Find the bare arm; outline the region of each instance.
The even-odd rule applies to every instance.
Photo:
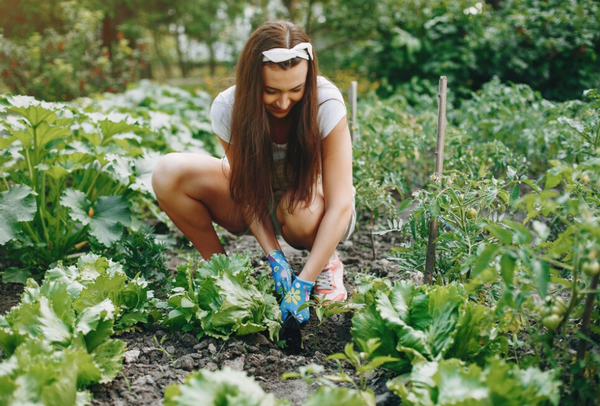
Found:
[[[346,117],[344,117],[323,141],[322,148],[323,173],[322,178],[325,207],[325,213],[318,229],[311,253],[299,277],[304,280],[312,281],[316,279],[336,248],[350,220],[353,202],[352,175],[352,144]]]
[[[282,250],[277,239],[275,230],[272,219],[268,216],[266,218],[253,221],[248,227],[258,242],[265,253],[266,254],[274,250]],[[219,140],[227,156],[228,161],[232,163],[232,157],[229,150],[229,143],[223,140],[219,136]]]

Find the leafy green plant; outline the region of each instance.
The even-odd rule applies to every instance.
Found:
[[[213,372],[204,370],[187,375],[182,385],[170,385],[165,391],[164,406],[172,406],[197,405],[199,401],[204,405],[209,406],[242,404],[249,406],[268,406],[283,405],[288,403],[277,400],[272,394],[266,394],[256,381],[245,373],[226,367],[222,370]]]
[[[127,275],[132,278],[139,273],[151,284],[153,288],[167,288],[169,274],[166,268],[166,263],[167,259],[166,254],[167,249],[164,244],[157,242],[153,234],[154,229],[148,226],[144,227],[138,231],[132,231],[122,238],[116,245],[117,253],[111,257],[115,260],[121,262]]]
[[[556,379],[556,375],[554,371],[541,372],[536,366],[523,369],[516,365],[507,363],[497,358],[491,358],[483,369],[474,364],[467,364],[457,359],[448,359],[430,362],[422,362],[416,364],[408,377],[398,377],[388,382],[388,387],[402,399],[402,404],[423,406],[467,404],[480,405],[505,405],[509,406],[559,404],[561,382]]]
[[[461,287],[454,284],[446,286],[416,286],[406,281],[399,281],[389,290],[378,290],[377,294],[371,296],[364,308],[356,312],[352,320],[351,333],[356,344],[363,353],[370,351],[371,357],[392,357],[396,361],[389,361],[384,364],[386,368],[399,372],[408,372],[411,368],[411,364],[419,360],[434,360],[453,357],[468,361],[483,363],[485,357],[494,354],[505,354],[507,350],[507,342],[499,335],[495,326],[496,318],[491,309],[484,306],[468,302],[466,293]],[[376,346],[369,339],[380,339]]]
[[[109,246],[120,238],[124,227],[131,223],[128,198],[137,192],[127,189],[135,175],[129,167],[132,158],[142,153],[130,131],[145,131],[133,122],[124,118],[67,110],[64,105],[40,102],[30,97],[10,96],[2,99],[0,143],[3,148],[0,158],[3,180],[0,204],[7,209],[0,213],[1,245],[11,241],[14,254],[19,255],[25,264],[39,264],[43,267],[66,256],[84,245],[89,238],[96,238],[102,245]],[[16,207],[25,207],[18,211]]]
[[[214,135],[210,122],[209,112],[212,99],[208,93],[201,90],[190,92],[177,87],[157,84],[147,80],[143,80],[123,93],[113,94],[105,94],[92,100],[86,99],[75,101],[76,105],[87,111],[99,112],[106,115],[115,114],[124,114],[140,123],[144,123],[152,131],[143,135],[141,142],[142,146],[155,151],[168,152],[173,151],[184,152],[209,153],[215,156],[220,156],[221,147]]]
[[[348,343],[344,349],[344,353],[339,353],[328,356],[326,359],[331,360],[342,360],[348,362],[355,370],[359,380],[358,385],[352,377],[343,371],[342,365],[338,362],[339,373],[332,375],[326,375],[325,378],[336,382],[350,383],[364,399],[366,405],[375,406],[375,396],[372,390],[367,387],[368,383],[369,374],[382,365],[388,363],[398,361],[398,359],[388,356],[382,356],[374,357],[372,356],[380,344],[378,338],[373,338],[365,342],[360,342],[360,347],[365,349],[364,353],[355,351],[353,343]]]
[[[309,393],[309,397],[303,406],[317,406],[327,404],[340,404],[356,406],[373,405],[375,401],[372,391],[366,389],[362,390],[335,386],[332,382],[349,382],[355,384],[347,375],[343,373],[336,375],[324,375],[325,368],[321,365],[315,364],[311,364],[299,367],[299,372],[287,372],[282,375],[282,380],[300,378],[306,382]],[[322,383],[313,394],[312,390],[313,383]]]
[[[298,309],[301,310],[307,307],[312,307],[319,322],[319,326],[332,316],[336,314],[341,314],[350,312],[357,307],[352,303],[329,301],[325,299],[325,294],[320,296],[314,296],[312,300],[307,301],[305,305],[302,306]]]
[[[73,309],[82,312],[87,307],[93,306],[106,299],[110,299],[115,307],[114,312],[115,321],[114,328],[117,333],[129,330],[139,323],[146,323],[150,314],[156,319],[156,312],[153,305],[153,291],[149,290],[147,281],[138,275],[132,278],[128,277],[124,271],[123,266],[119,263],[92,253],[87,253],[80,257],[75,265],[66,266],[59,262],[57,266],[47,271],[45,280],[61,282],[67,285],[69,294],[73,300]]]
[[[10,310],[5,316],[0,316],[0,347],[7,358],[0,365],[0,404],[40,403],[50,405],[85,404],[91,403],[91,394],[83,389],[92,384],[109,382],[121,372],[125,343],[121,340],[110,338],[112,334],[131,329],[133,325],[146,320],[146,313],[149,309],[151,295],[144,280],[127,278],[119,264],[93,254],[81,256],[76,266],[65,267],[61,264],[46,273],[46,277],[40,285],[32,279],[28,280],[19,305]]]
[[[232,335],[243,335],[268,330],[270,339],[276,341],[281,327],[281,314],[276,299],[273,295],[273,286],[259,283],[252,275],[254,271],[248,255],[237,254],[230,256],[215,254],[210,260],[202,263],[197,269],[189,264],[179,266],[176,281],[168,300],[168,305],[172,308],[164,322],[171,330],[192,331],[199,337],[206,335],[225,340]]]
[[[431,183],[426,189],[413,193],[413,198],[404,201],[400,209],[414,206],[406,222],[400,224],[400,230],[387,230],[399,232],[403,240],[401,246],[392,248],[391,259],[397,262],[401,271],[409,273],[417,271],[424,272],[430,222],[435,215],[439,222],[439,232],[436,242],[436,268],[433,275],[441,281],[468,280],[472,272],[476,273],[480,271],[477,259],[486,242],[485,233],[485,226],[500,221],[506,216],[515,216],[517,212],[508,211],[510,205],[516,201],[520,194],[519,182],[532,183],[526,179],[495,179],[471,180],[455,172],[448,176],[443,187]]]

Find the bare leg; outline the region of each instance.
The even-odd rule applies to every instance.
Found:
[[[289,209],[289,194],[286,193],[282,199],[277,209],[277,218],[281,225],[282,236],[288,243],[294,247],[311,250],[318,230],[325,211],[325,206],[322,189],[321,185],[318,185],[315,195],[310,204],[299,203],[291,213]]]
[[[216,158],[199,154],[179,153],[172,153],[161,158],[152,175],[152,184],[159,204],[175,224],[192,243],[205,259],[209,259],[213,254],[225,252],[212,224],[214,222],[232,232],[244,232],[247,228],[242,213],[231,199],[229,192],[229,165]]]

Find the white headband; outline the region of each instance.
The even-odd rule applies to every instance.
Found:
[[[312,46],[309,42],[304,42],[298,44],[291,49],[281,48],[274,48],[270,50],[262,52],[263,56],[263,62],[271,62],[278,63],[290,60],[297,57],[307,60],[313,59]]]

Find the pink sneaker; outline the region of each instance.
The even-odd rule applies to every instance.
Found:
[[[344,269],[337,252],[336,251],[334,260],[328,262],[325,266],[315,282],[314,290],[314,294],[318,296],[325,295],[325,301],[335,301],[342,302],[346,300],[347,296],[347,291],[344,285],[343,280]]]

